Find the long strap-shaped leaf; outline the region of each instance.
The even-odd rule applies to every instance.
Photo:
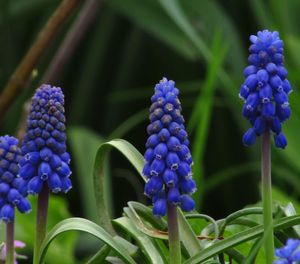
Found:
[[[201,263],[206,260],[226,250],[227,249],[249,240],[251,240],[257,237],[263,233],[263,225],[260,225],[241,232],[215,244],[203,250],[183,263],[186,264],[196,264]],[[299,215],[295,216],[287,217],[274,221],[274,231],[287,228],[295,225],[300,224],[300,216]]]
[[[152,242],[152,241],[149,236],[146,235],[140,231],[139,231],[135,225],[129,218],[125,217],[122,217],[112,221],[127,232],[131,234],[137,242],[141,248],[148,260],[153,264],[164,264],[164,262],[158,251]]]
[[[39,260],[39,263],[43,263],[47,250],[51,243],[53,239],[54,239],[59,235],[65,232],[70,231],[75,231],[73,230],[82,231],[91,234],[111,247],[123,261],[127,264],[136,264],[136,263],[129,254],[124,247],[120,244],[107,232],[103,228],[92,222],[86,219],[80,218],[69,218],[62,221],[55,226],[47,235],[42,244],[41,249]]]
[[[102,219],[101,222],[105,226],[111,226],[109,216],[102,213],[106,211],[104,199],[104,175],[103,164],[105,156],[111,148],[115,148],[118,150],[127,158],[137,171],[144,181],[146,180],[142,175],[142,171],[144,163],[143,161],[143,157],[137,149],[133,145],[126,141],[121,139],[115,139],[101,145],[97,152],[95,164],[94,169],[94,176],[95,192],[97,204],[98,209]],[[181,239],[184,245],[189,251],[189,255],[192,256],[196,254],[201,248],[193,231],[188,222],[184,218],[183,214],[180,214],[179,217],[180,227]]]
[[[140,174],[143,167],[143,156],[139,152],[133,145],[126,141],[121,139],[115,139],[108,142],[101,144],[97,152],[94,167],[94,173],[93,177],[94,181],[94,190],[96,198],[96,203],[98,211],[98,214],[100,218],[100,223],[106,230],[112,234],[116,234],[115,233],[111,224],[110,218],[105,204],[105,180],[104,161],[106,156],[112,147],[121,152],[130,162]]]

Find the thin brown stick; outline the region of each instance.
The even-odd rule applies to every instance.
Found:
[[[68,33],[59,49],[52,60],[50,65],[47,70],[42,79],[42,83],[52,83],[57,81],[65,65],[72,56],[77,47],[87,32],[90,26],[94,21],[96,19],[99,8],[102,3],[102,0],[87,0],[79,14]]]
[[[85,2],[80,12],[73,23],[66,36],[53,58],[44,75],[41,79],[41,83],[46,83],[53,84],[58,81],[63,68],[72,56],[77,47],[80,43],[87,32],[89,28],[95,20],[100,9],[100,7],[103,2],[102,0],[90,0]],[[21,142],[24,137],[26,130],[26,124],[27,118],[30,108],[30,99],[24,103],[21,119],[20,119],[17,131],[17,136]]]
[[[29,78],[32,71],[35,66],[43,53],[47,50],[46,48],[57,32],[63,23],[68,17],[72,12],[80,0],[64,0],[58,7],[46,24],[29,50],[24,57],[19,65],[11,76],[8,82],[4,88],[0,96],[0,119],[2,118],[15,99],[20,93],[24,87]]]

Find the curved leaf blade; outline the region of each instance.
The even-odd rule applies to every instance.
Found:
[[[203,250],[183,263],[186,264],[196,264],[201,263],[206,260],[232,247],[244,242],[254,239],[263,234],[264,229],[263,228],[263,224],[255,227],[248,229],[230,237],[218,242],[211,246]],[[273,222],[274,223],[274,231],[287,228],[295,225],[300,224],[300,215],[296,216],[286,217]]]
[[[154,264],[164,264],[164,262],[158,251],[154,245],[151,238],[143,233],[139,230],[136,228],[135,223],[131,221],[128,217],[122,217],[112,221],[127,232],[136,240],[142,250],[149,261]]]
[[[136,264],[136,263],[129,254],[124,247],[117,242],[110,234],[101,227],[94,223],[86,219],[80,218],[69,218],[62,221],[55,226],[47,235],[42,244],[40,253],[39,258],[39,263],[43,263],[46,254],[49,246],[54,239],[61,234],[68,231],[82,231],[90,234],[94,236],[105,243],[110,246],[123,261],[128,264]]]
[[[133,145],[126,141],[122,139],[115,139],[108,142],[101,144],[97,152],[94,165],[94,172],[93,176],[94,184],[94,189],[99,217],[100,217],[100,224],[108,231],[112,234],[116,233],[115,232],[112,226],[110,221],[110,217],[107,210],[105,200],[105,194],[107,190],[105,188],[106,184],[105,183],[105,177],[104,162],[107,155],[112,148],[114,148],[121,152],[130,162],[140,174],[143,167],[143,157],[137,149]]]

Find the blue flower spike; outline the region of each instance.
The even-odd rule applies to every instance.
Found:
[[[18,176],[19,170],[18,164],[21,158],[21,151],[18,145],[18,140],[15,138],[7,135],[0,137],[0,219],[5,222],[12,222],[14,219],[14,209],[16,206],[21,213],[28,213],[32,210],[29,202],[26,197],[27,195],[27,186],[26,181]]]
[[[189,148],[188,136],[185,129],[183,116],[181,114],[181,105],[178,97],[179,91],[175,86],[174,81],[163,78],[155,87],[155,93],[151,98],[152,104],[150,108],[150,116],[149,114],[150,123],[147,128],[149,136],[146,145],[146,150],[144,155],[145,165],[144,163],[143,175],[148,179],[144,191],[145,195],[152,199],[153,205],[153,214],[157,216],[165,216],[168,204],[176,206],[180,206],[183,211],[190,211],[194,209],[196,202],[189,196],[196,191],[196,185],[192,177],[192,172],[191,167],[193,162]]]
[[[288,239],[285,246],[281,248],[275,250],[275,255],[279,258],[273,262],[275,263],[273,264],[293,264],[300,263],[300,240],[296,239],[290,239],[292,238]]]
[[[50,190],[54,193],[62,192],[66,193],[73,187],[70,179],[71,171],[69,166],[70,162],[70,156],[66,150],[66,133],[64,107],[64,96],[61,88],[44,85],[37,89],[32,99],[30,113],[27,122],[27,131],[21,148],[23,156],[20,162],[20,176],[28,182],[28,193],[34,195],[40,193],[44,184],[47,184]]]
[[[248,58],[249,66],[245,67],[244,74],[245,80],[240,89],[239,97],[244,100],[243,115],[250,123],[252,127],[246,131],[243,137],[243,141],[244,145],[249,146],[254,144],[257,137],[261,135],[268,129],[274,133],[274,141],[276,147],[284,149],[287,145],[287,141],[282,131],[281,124],[290,117],[291,112],[288,100],[288,96],[293,91],[287,77],[288,73],[284,66],[283,47],[283,42],[279,37],[279,33],[275,31],[271,32],[267,30],[257,32],[257,36],[251,34],[250,39],[251,44],[249,50],[250,54]]]

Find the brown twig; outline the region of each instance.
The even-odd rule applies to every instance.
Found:
[[[18,95],[19,95],[28,79],[29,79],[31,73],[41,56],[46,50],[46,48],[57,32],[60,27],[72,12],[80,0],[64,0],[58,7],[50,18],[47,23],[38,36],[36,40],[31,47],[24,57],[19,65],[11,76],[8,82],[4,88],[0,96],[0,119],[3,118],[5,113]]]
[[[65,38],[52,60],[45,74],[41,79],[41,83],[47,83],[52,84],[58,80],[62,69],[74,53],[74,52],[82,40],[88,29],[96,18],[100,6],[103,1],[101,0],[88,0],[83,6],[78,16],[69,30]],[[22,114],[18,127],[17,136],[21,142],[26,132],[26,124],[27,118],[30,108],[30,99],[24,103]]]
[[[80,43],[85,34],[90,26],[96,18],[99,8],[102,3],[102,0],[90,0],[86,1],[76,20],[72,26],[59,49],[52,60],[52,61],[42,79],[42,83],[52,83],[57,81],[61,72],[62,72],[63,68],[67,62],[72,56],[77,47]]]

